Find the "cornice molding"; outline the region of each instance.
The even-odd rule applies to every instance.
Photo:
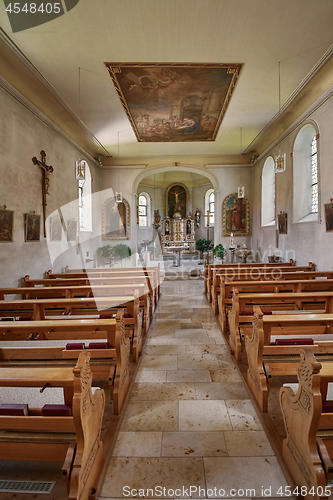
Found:
[[[0,76],[0,87],[6,92],[13,98],[23,106],[34,116],[52,130],[59,135],[73,146],[77,151],[88,159],[99,168],[100,168],[99,162],[89,154],[59,127],[43,113],[37,108],[26,98],[19,92],[8,82],[4,78]]]

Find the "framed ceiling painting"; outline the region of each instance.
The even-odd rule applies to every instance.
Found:
[[[105,63],[116,90],[137,138],[138,142],[179,142],[214,141],[223,119],[241,69],[242,64],[156,63]]]
[[[122,202],[117,203],[114,197],[107,199],[103,206],[103,210],[102,219],[103,223],[102,232],[102,240],[114,240],[129,239],[130,217],[130,208],[128,202],[123,198]]]
[[[232,193],[225,198],[223,202],[222,209],[223,231],[223,236],[231,236],[232,232],[234,236],[248,236],[250,233],[250,218],[249,203],[246,197],[242,198],[238,198],[237,193]]]

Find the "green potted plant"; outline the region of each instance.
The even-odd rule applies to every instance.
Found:
[[[223,263],[223,259],[226,253],[226,251],[224,248],[222,244],[219,244],[214,247],[212,252],[214,257],[220,258],[222,261]]]
[[[130,248],[126,245],[124,244],[117,244],[119,245],[115,245],[114,250],[115,257],[117,257],[120,259],[124,259],[130,257],[132,253]]]
[[[200,260],[203,253],[206,253],[207,257],[207,263],[209,263],[209,251],[212,250],[214,245],[213,244],[211,240],[204,239],[200,239],[196,241],[196,247],[199,252],[201,252]],[[199,262],[200,265],[203,262]]]
[[[114,248],[109,244],[98,248],[97,250],[102,258],[103,258],[108,261],[109,264],[111,265],[112,256],[113,258],[115,253]]]

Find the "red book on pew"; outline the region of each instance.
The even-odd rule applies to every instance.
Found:
[[[27,416],[29,412],[28,409],[28,405],[26,404],[3,404],[1,405],[0,406],[0,415],[17,416]]]
[[[71,416],[71,409],[68,405],[62,404],[57,404],[59,405],[53,404],[45,404],[42,409],[42,415],[45,416]]]
[[[85,344],[83,343],[67,343],[66,346],[66,350],[84,350],[85,348]]]
[[[93,343],[89,343],[89,349],[107,349],[108,347],[108,343],[106,342],[91,342]]]

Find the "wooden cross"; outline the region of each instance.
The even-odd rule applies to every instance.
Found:
[[[207,227],[209,227],[210,216],[210,212],[211,211],[207,210],[207,215],[203,215],[206,219],[207,217]]]
[[[45,212],[45,208],[47,204],[46,201],[46,195],[49,194],[49,189],[50,179],[47,174],[52,173],[54,170],[52,166],[48,166],[45,161],[46,157],[46,153],[43,149],[40,153],[41,157],[41,161],[34,157],[32,158],[32,162],[42,168],[42,199],[43,213],[44,235],[44,239],[46,236],[46,229]]]

